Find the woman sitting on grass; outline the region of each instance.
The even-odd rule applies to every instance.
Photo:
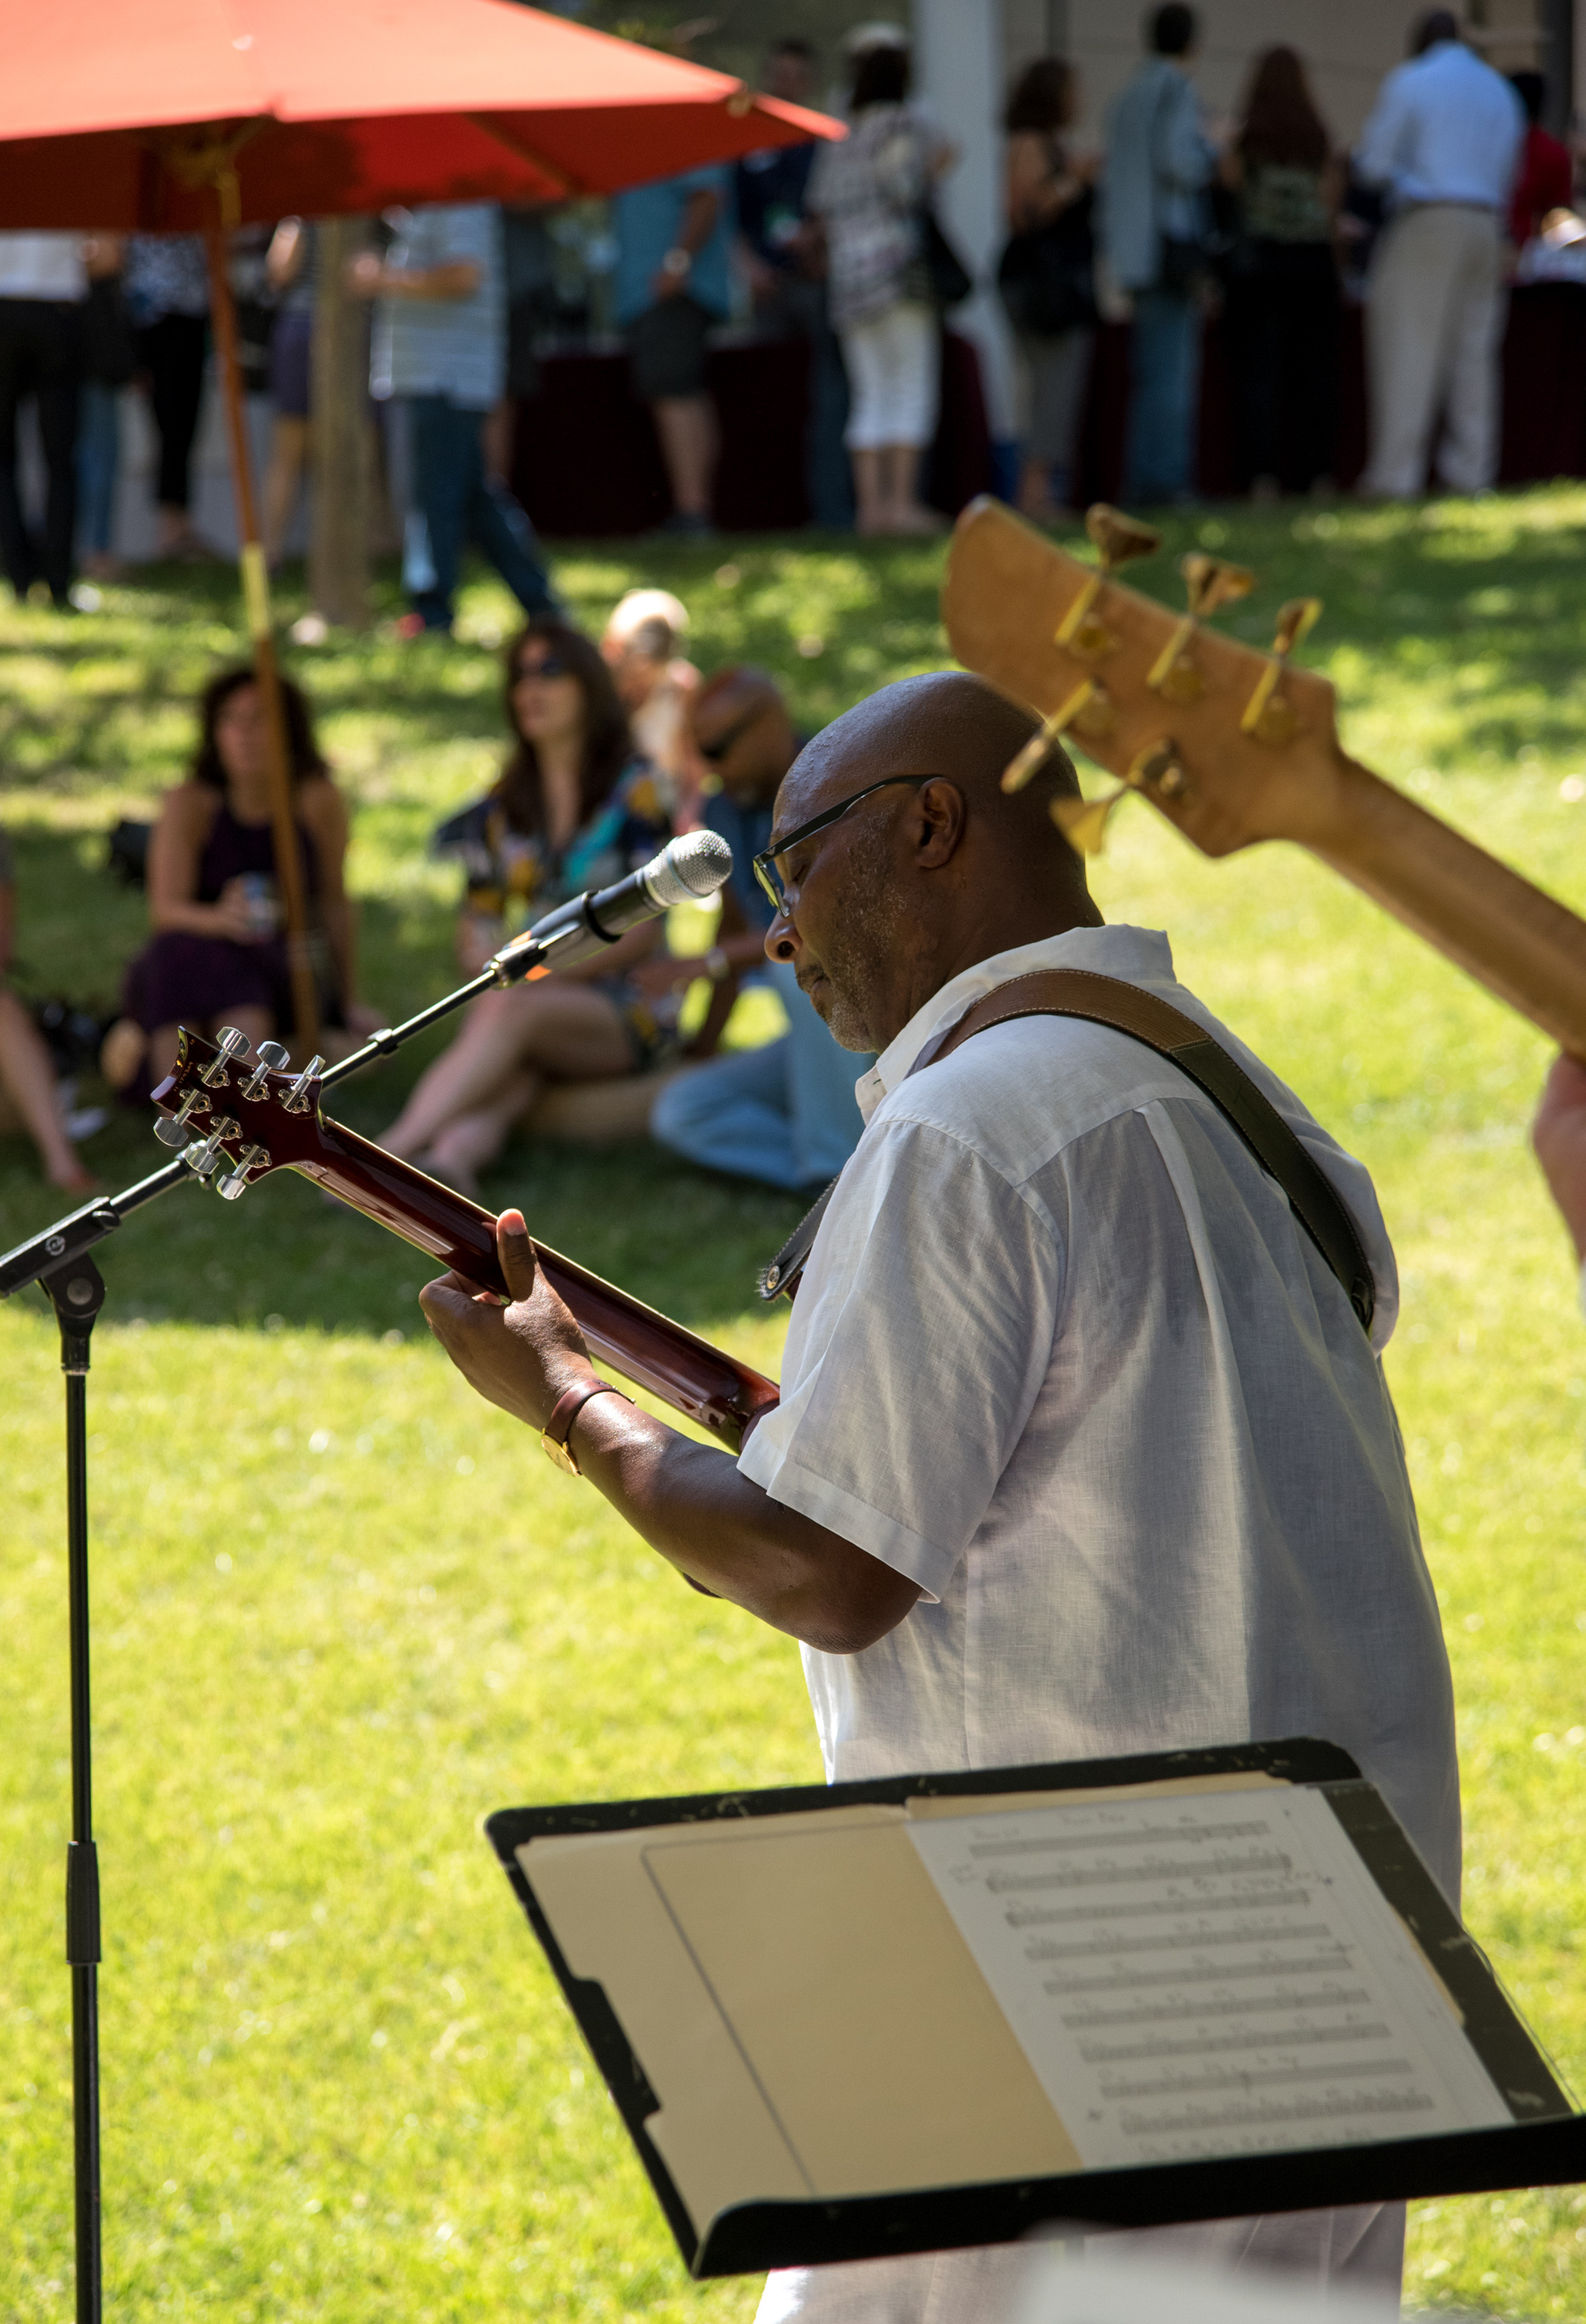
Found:
[[[69,1192],[86,1192],[97,1183],[73,1148],[62,1114],[59,1086],[50,1052],[29,1010],[15,994],[0,987],[0,1134],[10,1134],[20,1126],[32,1137],[49,1184]],[[9,842],[0,830],[0,979],[10,970],[13,940],[14,885]]]
[[[147,1073],[152,1084],[171,1073],[180,1027],[209,1033],[227,1024],[244,1031],[254,1047],[268,1037],[291,1038],[293,1013],[289,968],[275,886],[265,709],[252,669],[238,667],[216,677],[201,697],[199,748],[188,779],[166,795],[149,844],[148,889],[153,938],[127,972],[126,1011],[147,1036]],[[353,918],[343,881],[349,824],[346,805],[315,742],[307,699],[290,681],[281,681],[305,895],[328,952],[329,983],[321,1005],[324,1021],[358,1030],[374,1029],[375,1015],[355,1006]]]
[[[507,656],[506,710],[516,747],[493,790],[442,828],[440,845],[464,860],[467,886],[457,931],[457,956],[466,975],[475,975],[506,937],[509,903],[532,920],[578,892],[613,883],[650,859],[672,834],[662,787],[648,761],[634,753],[626,717],[599,650],[586,637],[552,618],[530,621]],[[675,1001],[650,1004],[631,980],[632,972],[663,939],[659,919],[632,931],[594,960],[475,1000],[456,1041],[428,1068],[383,1142],[390,1149],[469,1194],[547,1082],[617,1078],[649,1065],[675,1044]]]

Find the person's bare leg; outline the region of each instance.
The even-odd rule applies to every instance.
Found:
[[[24,1009],[14,994],[0,991],[0,1080],[36,1146],[48,1180],[57,1187],[71,1191],[92,1185],[92,1178],[66,1134],[60,1110],[57,1084],[48,1048]]]
[[[896,445],[886,447],[883,456],[887,464],[887,489],[890,511],[890,530],[899,534],[933,534],[946,529],[946,519],[920,502],[917,493],[924,454],[918,446]]]
[[[543,1085],[540,1076],[526,1071],[513,1076],[495,1101],[451,1122],[434,1141],[424,1160],[436,1173],[465,1193],[477,1194],[478,1176],[496,1159],[513,1124],[530,1110]]]
[[[409,1159],[430,1147],[445,1125],[492,1097],[514,1065],[521,1030],[519,1006],[526,995],[521,991],[485,993],[470,1004],[457,1037],[420,1075],[400,1114],[378,1141],[389,1151]]]
[[[525,989],[483,995],[472,1007],[462,1035],[420,1079],[397,1120],[380,1142],[390,1151],[408,1158],[432,1147],[449,1122],[496,1102],[519,1069],[531,1069],[561,1079],[602,1079],[632,1070],[632,1053],[626,1029],[610,1000],[588,987],[547,982]]]
[[[659,398],[652,406],[675,507],[679,513],[709,518],[719,434],[714,404],[707,396]]]
[[[296,505],[308,449],[309,422],[304,418],[277,414],[273,421],[270,466],[263,484],[263,543],[267,562],[272,567],[279,562]]]
[[[883,452],[879,447],[861,447],[851,451],[856,502],[856,530],[862,536],[876,536],[889,530],[889,512],[883,475]]]

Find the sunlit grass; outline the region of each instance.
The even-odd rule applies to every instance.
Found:
[[[691,2287],[476,1825],[500,1804],[807,1779],[817,1766],[794,1650],[683,1587],[450,1373],[418,1323],[419,1259],[295,1183],[263,1185],[234,1210],[186,1192],[138,1218],[102,1254],[112,1292],[91,1378],[98,1824],[106,1865],[106,2248],[113,2311],[140,2324],[222,2311],[248,2324],[617,2315],[748,2317],[757,2286]],[[1586,1341],[1567,1255],[1525,1146],[1545,1043],[1308,859],[1279,847],[1213,866],[1131,805],[1094,874],[1104,910],[1171,930],[1181,972],[1373,1167],[1400,1254],[1406,1312],[1388,1358],[1455,1666],[1466,1801],[1469,1920],[1563,2070],[1585,2085],[1586,1570],[1581,1564]],[[1280,599],[1313,587],[1328,604],[1306,655],[1336,680],[1346,747],[1561,894],[1586,904],[1586,804],[1560,792],[1586,770],[1579,590],[1586,493],[1576,487],[1426,511],[1210,516],[1179,530],[1257,566],[1262,586],[1234,624],[1258,639]],[[0,1311],[0,1588],[11,1679],[0,1717],[0,2306],[31,2321],[69,2312],[69,2052],[59,1901],[68,1803],[59,1371],[49,1318],[25,1302]],[[224,578],[113,591],[91,621],[0,612],[0,747],[23,884],[21,950],[38,985],[109,1003],[142,915],[99,869],[106,823],[148,807],[187,747],[185,699],[236,641]],[[363,899],[368,991],[394,1014],[445,989],[450,881],[421,856],[429,825],[488,777],[500,745],[495,657],[511,603],[485,583],[466,596],[461,645],[403,647],[387,633],[293,654],[358,811],[352,879]],[[938,662],[937,547],[836,549],[758,540],[708,550],[575,549],[558,576],[591,622],[634,580],[663,581],[689,603],[701,662],[743,655],[775,668],[811,725],[889,677]],[[518,1153],[493,1190],[525,1201],[542,1236],[775,1370],[779,1324],[752,1312],[747,1286],[798,1207],[647,1156]],[[1415,2296],[1526,2317],[1586,2313],[1586,2212],[1569,2191],[1420,2206],[1412,2234]],[[0,1148],[0,1245],[58,1210],[14,1143]],[[118,1185],[161,1158],[134,1114],[89,1149]],[[347,1118],[377,1128],[413,1066],[346,1091]],[[1175,595],[1167,559],[1144,576]]]

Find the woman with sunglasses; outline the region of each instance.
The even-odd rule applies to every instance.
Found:
[[[597,647],[564,622],[539,617],[529,623],[508,652],[505,705],[515,748],[492,792],[440,828],[437,847],[464,862],[466,888],[456,936],[464,973],[475,975],[510,932],[578,892],[612,883],[650,859],[672,834],[668,798],[650,764],[634,752],[626,716]],[[677,999],[650,1001],[632,981],[633,969],[663,940],[659,920],[632,931],[599,958],[474,1001],[457,1038],[423,1074],[383,1143],[469,1194],[548,1082],[613,1079],[650,1065],[676,1043]]]

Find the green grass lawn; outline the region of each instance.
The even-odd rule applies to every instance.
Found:
[[[204,2316],[332,2324],[542,2317],[748,2318],[757,2283],[692,2288],[477,1824],[504,1803],[807,1780],[819,1772],[795,1649],[690,1591],[455,1377],[421,1328],[415,1255],[285,1177],[228,1206],[188,1190],[142,1214],[100,1253],[111,1293],[91,1381],[98,1831],[105,1874],[106,2239],[110,2304],[130,2324]],[[1375,1171],[1405,1274],[1405,1314],[1388,1357],[1454,1663],[1466,1798],[1468,1918],[1563,2070],[1586,2087],[1586,1587],[1581,1522],[1586,1350],[1569,1259],[1525,1144],[1545,1044],[1324,871],[1281,847],[1213,866],[1138,806],[1120,814],[1093,883],[1107,916],[1169,928],[1181,971]],[[1585,490],[1415,511],[1267,513],[1190,519],[1176,533],[1256,565],[1262,585],[1231,625],[1259,639],[1280,599],[1314,588],[1328,604],[1306,656],[1336,679],[1348,747],[1578,907],[1586,905]],[[33,1295],[0,1311],[0,1610],[9,1665],[0,1730],[0,2310],[32,2322],[70,2310],[69,1984],[61,1960],[60,1875],[69,1811],[59,1371],[53,1323]],[[20,952],[34,986],[109,1005],[143,912],[104,872],[102,833],[118,813],[146,812],[183,761],[194,689],[238,645],[230,582],[186,573],[111,592],[91,618],[0,611],[0,804],[21,867]],[[484,581],[466,594],[460,643],[338,641],[290,654],[353,800],[368,995],[395,1016],[448,987],[451,880],[423,860],[428,827],[486,779],[500,749],[498,656],[512,608]],[[938,549],[813,541],[567,551],[558,577],[589,622],[637,579],[674,586],[692,608],[696,658],[767,662],[813,724],[891,677],[939,665]],[[754,1311],[750,1283],[798,1207],[636,1150],[593,1157],[516,1148],[492,1186],[547,1239],[774,1370],[780,1326]],[[1418,2206],[1409,2281],[1420,2302],[1540,2317],[1586,2313],[1586,2197],[1563,2192]],[[0,1249],[56,1213],[23,1145],[0,1142]],[[113,1185],[163,1158],[133,1113],[88,1149]],[[346,1119],[377,1130],[422,1059],[407,1057],[341,1093]]]

